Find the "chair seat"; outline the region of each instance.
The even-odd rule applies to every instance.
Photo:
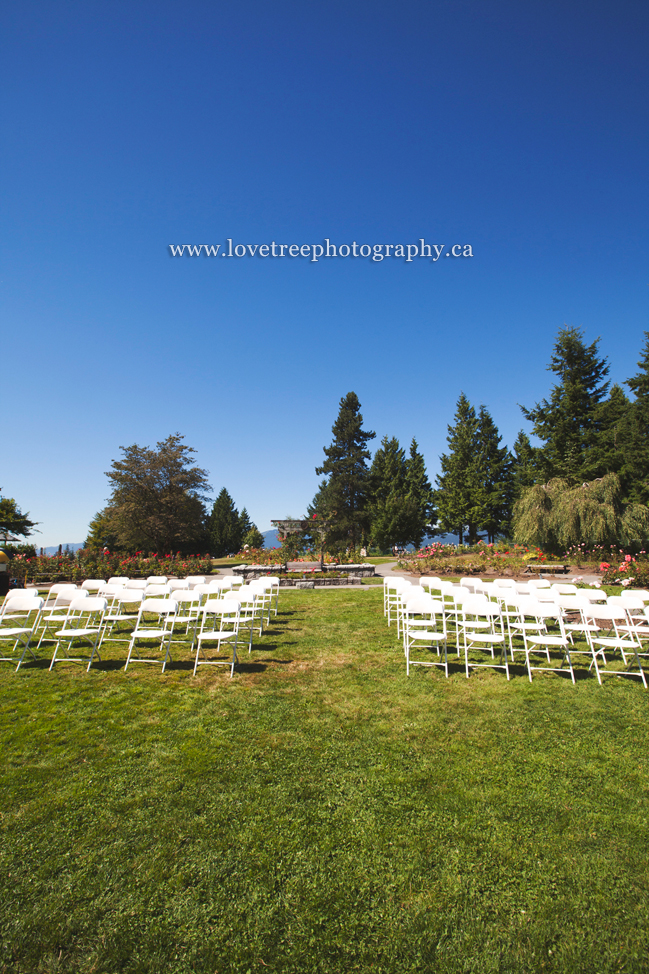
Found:
[[[142,629],[140,630],[136,629],[131,633],[131,638],[149,638],[154,639],[161,638],[164,636],[170,636],[171,634],[170,630],[160,628],[162,629]]]
[[[487,644],[497,644],[504,643],[505,639],[505,635],[497,634],[482,633],[473,631],[471,632],[467,632],[467,638],[470,643],[474,643],[483,642]]]
[[[17,628],[0,628],[0,638],[12,638],[19,635],[33,632],[32,628]]]
[[[445,641],[446,637],[443,633],[435,631],[414,630],[407,630],[407,638],[410,640],[420,640],[429,642],[434,641],[441,642]]]
[[[527,641],[535,645],[549,647],[556,647],[565,648],[567,642],[560,636],[529,636]]]
[[[218,630],[220,631],[204,632],[197,634],[197,639],[199,642],[203,640],[223,640],[235,637],[238,634],[232,630]]]
[[[100,631],[98,627],[90,627],[88,628],[74,628],[62,629],[56,632],[54,636],[63,638],[70,637],[82,637],[95,634]]]

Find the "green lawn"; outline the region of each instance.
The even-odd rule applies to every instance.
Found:
[[[561,675],[538,675],[532,685],[518,665],[509,684],[502,673],[484,670],[467,681],[457,665],[448,681],[441,671],[417,669],[406,679],[403,651],[383,617],[381,591],[280,592],[280,613],[231,681],[225,668],[203,668],[193,680],[187,652],[163,676],[158,666],[123,667],[125,645],[109,644],[105,660],[88,674],[78,665],[29,665],[17,673],[2,663],[2,800],[0,971],[50,974],[312,972],[620,972],[649,970],[649,755],[646,742],[649,695],[636,680],[610,677],[601,688],[582,666],[576,686]]]

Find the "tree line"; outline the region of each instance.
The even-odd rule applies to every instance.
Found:
[[[587,345],[581,330],[565,326],[559,331],[547,369],[556,377],[547,398],[522,410],[536,443],[521,429],[511,451],[505,445],[489,410],[482,404],[477,410],[461,392],[434,488],[429,481],[423,456],[414,437],[407,453],[395,437],[384,435],[373,456],[369,446],[377,433],[364,429],[359,399],[353,391],[341,398],[332,440],[315,472],[323,478],[306,512],[318,527],[326,523],[325,545],[331,551],[365,547],[420,546],[425,538],[444,533],[458,534],[460,542],[503,537],[549,546],[566,545],[579,541],[625,540],[649,537],[649,335],[646,331],[637,373],[624,382],[632,398],[617,384],[610,385],[608,360],[599,353],[599,338]],[[208,473],[195,464],[195,451],[176,433],[152,448],[135,445],[120,448],[122,455],[106,474],[112,491],[106,505],[90,523],[86,546],[121,551],[208,553],[218,557],[263,545],[264,538],[244,508],[239,512],[225,486],[210,507]],[[11,498],[0,501],[0,532],[30,535],[34,525]],[[319,545],[323,537],[315,528],[310,540]]]

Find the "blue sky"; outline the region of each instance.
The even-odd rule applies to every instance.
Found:
[[[108,493],[105,472],[123,444],[152,445],[178,430],[194,448],[216,491],[224,485],[264,531],[273,517],[302,514],[319,484],[313,468],[321,463],[341,397],[353,389],[361,400],[366,427],[408,443],[416,435],[433,480],[460,391],[490,409],[508,446],[526,425],[517,404],[531,405],[549,393],[551,376],[545,369],[561,324],[583,328],[589,342],[599,336],[615,382],[634,374],[647,322],[647,136],[649,8],[645,2],[438,0],[205,3],[27,0],[4,7],[1,289],[5,410],[1,488],[42,524],[36,544],[80,541]],[[471,244],[474,257],[429,260],[172,258],[169,243],[320,244],[326,236],[337,244]]]

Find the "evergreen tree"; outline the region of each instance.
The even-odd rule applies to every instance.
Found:
[[[501,437],[490,413],[485,407],[481,406],[477,417],[476,458],[477,477],[479,486],[474,502],[479,529],[487,531],[489,542],[493,542],[497,534],[507,527],[511,514],[514,487],[513,472],[513,460],[507,448],[500,446]]]
[[[412,542],[418,528],[418,508],[415,498],[408,496],[407,475],[407,463],[404,450],[400,447],[397,439],[384,436],[374,458],[369,476],[369,508],[371,523],[371,535],[378,547],[384,549],[395,545],[404,546]]]
[[[417,549],[421,547],[424,537],[432,532],[437,519],[434,504],[434,496],[432,487],[428,479],[423,456],[419,453],[417,441],[413,436],[410,447],[409,456],[406,462],[406,474],[405,481],[406,497],[416,505],[416,516],[411,541]]]
[[[649,504],[649,331],[646,331],[641,360],[637,363],[640,371],[626,382],[635,397],[630,407],[625,428],[622,433],[626,463],[624,473],[626,490],[631,499]]]
[[[212,555],[218,558],[237,553],[241,549],[242,539],[240,516],[228,491],[223,487],[214,503],[209,520],[209,533]]]
[[[119,539],[113,528],[111,519],[113,512],[110,507],[106,507],[97,513],[91,521],[88,527],[88,534],[84,543],[84,548],[92,550],[102,550],[106,547],[111,551],[120,551]]]
[[[239,527],[242,539],[253,527],[255,527],[251,521],[248,513],[246,507],[244,507],[241,512],[239,516]]]
[[[454,425],[448,425],[448,438],[449,452],[440,457],[441,473],[437,478],[437,489],[435,493],[435,503],[438,511],[440,524],[443,530],[458,534],[460,544],[463,544],[464,532],[468,528],[469,542],[475,539],[480,518],[478,499],[479,481],[476,460],[476,446],[478,435],[478,420],[474,408],[462,392],[458,400]]]
[[[247,533],[243,536],[242,545],[243,547],[247,546],[252,549],[260,549],[264,547],[265,539],[262,533],[258,530],[257,526],[253,523]]]
[[[598,471],[602,475],[613,472],[619,476],[625,495],[634,477],[636,460],[632,446],[633,434],[633,413],[632,404],[620,386],[616,384],[611,387],[609,396],[599,405],[598,420],[599,431],[597,443]]]
[[[367,462],[371,455],[366,443],[375,437],[375,432],[365,432],[362,427],[363,419],[358,398],[354,392],[349,392],[340,402],[339,414],[332,428],[334,438],[330,447],[323,448],[327,460],[316,469],[316,473],[327,477],[325,489],[322,484],[314,502],[319,497],[321,503],[326,500],[328,513],[335,512],[335,522],[328,534],[327,544],[342,549],[350,546],[357,547],[368,533],[370,521],[368,509],[368,486],[369,473]]]
[[[583,331],[565,325],[559,332],[549,367],[560,380],[552,389],[549,399],[536,404],[532,409],[521,408],[526,418],[534,424],[534,432],[544,444],[536,453],[544,481],[558,477],[575,484],[589,479],[601,471],[601,465],[597,450],[598,435],[600,431],[601,414],[599,407],[607,394],[609,383],[604,381],[609,371],[606,359],[600,358],[598,352],[599,338],[589,345],[584,344]]]
[[[521,429],[513,446],[514,453],[513,464],[513,497],[515,501],[524,489],[533,485],[536,481],[537,475],[536,452],[527,435]]]

